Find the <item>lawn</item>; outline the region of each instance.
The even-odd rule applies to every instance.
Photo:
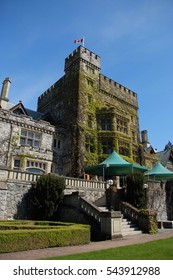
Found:
[[[104,250],[94,251],[92,252],[76,254],[50,258],[48,259],[61,260],[173,260],[173,238],[167,238],[169,239],[164,239],[140,244],[121,247]]]

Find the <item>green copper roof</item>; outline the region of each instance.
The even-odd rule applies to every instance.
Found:
[[[147,167],[136,164],[133,164],[129,163],[126,161],[119,155],[114,151],[113,151],[111,155],[105,160],[99,164],[94,166],[90,166],[85,168],[85,172],[89,174],[98,175],[102,176],[104,172],[104,174],[109,177],[110,176],[125,176],[130,173],[133,172],[143,172],[147,171]]]
[[[116,165],[116,164],[118,165],[125,164],[129,165],[130,164],[119,155],[114,151],[113,151],[111,155],[105,160],[101,163],[99,164],[102,165],[112,164]]]
[[[166,168],[159,162],[152,168],[153,169],[149,171],[144,175],[148,176],[149,179],[168,180],[172,179],[173,181],[173,172],[172,172]]]

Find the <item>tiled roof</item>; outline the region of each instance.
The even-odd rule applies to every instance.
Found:
[[[158,152],[157,151],[157,156],[160,158],[161,162],[162,165],[165,166],[166,166],[166,165],[169,160],[171,153],[171,149],[166,149],[166,150]]]
[[[25,108],[29,116],[31,117],[35,120],[37,120],[41,119],[41,117],[45,114],[35,111]]]

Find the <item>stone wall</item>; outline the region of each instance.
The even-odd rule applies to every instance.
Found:
[[[0,207],[0,218],[1,220],[10,219],[21,219],[25,218],[24,213],[25,208],[22,208],[22,200],[25,193],[27,193],[32,184],[31,182],[14,182],[10,181],[12,182],[6,182],[0,183],[0,202],[1,200]]]
[[[0,170],[0,220],[9,219],[23,219],[27,218],[26,213],[25,201],[24,196],[36,181],[30,181],[7,179],[11,171],[5,170]],[[99,182],[95,182],[97,188],[94,187],[94,181],[86,181],[84,180],[72,178],[66,178],[66,186],[65,193],[71,202],[69,203],[75,207],[76,199],[73,193],[77,192],[89,200],[93,202],[103,196],[105,192],[104,185],[101,181],[99,189]],[[27,174],[21,172],[20,176]],[[28,173],[28,175],[34,175],[29,173]],[[91,186],[89,186],[90,182],[91,182]]]
[[[154,210],[157,211],[157,220],[160,221],[173,220],[173,181],[165,182],[154,181],[150,181],[146,184],[148,184],[148,197],[149,201],[148,202],[148,207],[150,210]]]
[[[18,167],[19,170],[25,170],[29,167],[35,167],[41,170],[46,173],[50,173],[53,159],[53,152],[52,148],[53,144],[53,139],[55,128],[48,123],[44,121],[37,121],[28,116],[22,115],[14,115],[11,111],[2,109],[0,111],[0,147],[1,145],[0,154],[0,165],[9,168],[14,168],[14,161],[19,159],[20,163]],[[40,135],[40,145],[36,146],[27,144],[28,143],[20,144],[21,130]],[[36,162],[36,164],[33,163]]]

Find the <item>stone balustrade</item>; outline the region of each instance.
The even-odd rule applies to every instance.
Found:
[[[101,233],[108,237],[109,238],[113,239],[115,238],[122,237],[122,223],[121,225],[122,219],[122,215],[120,211],[113,211],[103,210],[98,207],[94,204],[86,199],[81,197],[80,200],[80,206],[81,210],[85,213],[90,217],[96,221],[100,226]]]
[[[65,179],[66,186],[73,186],[75,188],[87,188],[102,189],[104,190],[110,186],[106,183],[101,181],[97,181],[81,179],[68,177],[64,177]]]
[[[82,210],[84,212],[89,216],[93,218],[95,218],[93,219],[99,223],[101,222],[101,215],[102,211],[97,206],[91,202],[90,202],[84,198],[80,199],[80,207]]]
[[[72,187],[75,189],[100,189],[104,190],[110,186],[105,182],[100,181],[88,180],[76,178],[68,177],[64,177],[65,179],[65,183],[67,188],[71,188]],[[36,182],[40,176],[40,174],[23,171],[13,170],[4,169],[0,169],[0,181],[3,180],[14,180],[30,182]]]
[[[25,181],[36,182],[37,180],[40,176],[39,174],[27,172],[23,172],[15,170],[9,170],[8,174],[8,178],[6,179],[13,180]]]

